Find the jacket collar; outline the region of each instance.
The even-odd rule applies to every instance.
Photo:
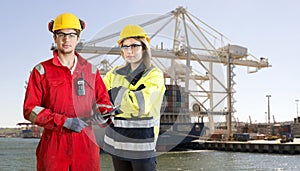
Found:
[[[53,60],[52,60],[54,65],[59,66],[63,66],[60,61],[58,57],[58,53],[57,50],[54,50],[53,53]],[[77,51],[75,51],[75,55],[76,55],[78,60],[77,62],[84,65],[85,63],[86,65],[86,60],[85,62],[84,58],[81,57]]]
[[[122,75],[130,75],[128,74],[134,75],[138,75],[140,73],[145,71],[146,67],[144,64],[145,63],[141,63],[134,71],[130,73],[131,69],[130,65],[128,64],[125,66],[121,68],[116,70],[116,73]]]
[[[130,65],[126,65],[126,66],[121,68],[117,70],[116,71],[117,74],[124,75],[125,77],[128,81],[129,82],[133,85],[135,85],[142,76],[146,68],[147,67],[143,64],[145,63],[141,63],[133,72],[130,72],[131,68]]]

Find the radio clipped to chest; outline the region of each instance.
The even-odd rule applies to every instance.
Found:
[[[77,95],[80,96],[84,96],[85,94],[85,85],[84,74],[82,71],[81,76],[81,78],[78,78],[77,81]]]

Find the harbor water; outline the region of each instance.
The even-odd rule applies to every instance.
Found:
[[[299,155],[289,155],[254,153],[230,152],[202,150],[198,151],[170,152],[159,155],[157,161],[157,171],[198,171],[202,170],[215,171],[239,171],[243,170],[256,171],[280,170],[289,171],[299,171],[300,169]],[[5,138],[0,138],[0,171],[34,171],[36,163],[35,150],[40,139]],[[112,162],[110,156],[106,154],[101,154],[101,171],[112,171]]]

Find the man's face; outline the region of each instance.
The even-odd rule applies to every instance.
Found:
[[[79,39],[79,37],[77,33],[74,29],[61,29],[63,30],[58,30],[56,34],[55,32],[54,39],[55,43],[57,44],[57,48],[60,53],[67,54],[74,53],[74,51]]]

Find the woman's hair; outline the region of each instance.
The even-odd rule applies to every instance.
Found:
[[[143,50],[142,61],[146,67],[146,69],[148,69],[152,66],[151,61],[152,56],[151,53],[150,45],[147,40],[143,37],[131,37],[129,38],[133,38],[139,41],[140,42],[141,42]],[[124,54],[121,50],[121,54],[123,58],[124,56]],[[124,40],[120,43],[122,44]]]

